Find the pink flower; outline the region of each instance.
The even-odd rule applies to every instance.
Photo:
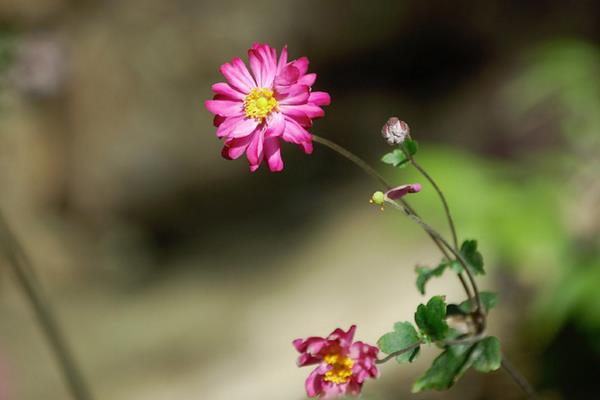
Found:
[[[265,44],[255,44],[248,51],[251,74],[241,58],[234,58],[231,63],[225,63],[219,68],[228,83],[217,83],[212,86],[212,90],[215,94],[214,98],[205,102],[206,108],[215,115],[214,124],[217,128],[216,135],[224,140],[222,154],[225,159],[237,159],[245,153],[250,165],[251,172],[257,170],[262,161],[266,160],[271,171],[281,171],[283,167],[280,151],[280,139],[298,145],[309,155],[312,151],[312,138],[307,129],[312,126],[312,120],[324,116],[321,106],[330,105],[330,95],[324,92],[310,91],[316,79],[316,73],[307,73],[309,61],[304,57],[288,62],[287,47],[284,47],[278,61],[275,49]]]
[[[297,339],[292,342],[294,346],[301,354],[298,359],[298,366],[316,365],[315,369],[309,375],[305,383],[306,391],[309,397],[333,398],[346,395],[358,395],[366,378],[376,378],[378,374],[376,362],[379,349],[359,341],[353,342],[356,326],[352,325],[346,333],[338,328],[326,338],[318,337],[310,337],[305,340]]]

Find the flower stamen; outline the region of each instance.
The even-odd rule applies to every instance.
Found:
[[[255,119],[260,122],[263,122],[266,117],[270,114],[273,109],[278,110],[278,101],[274,98],[272,90],[267,88],[253,88],[244,100],[244,109],[246,117]]]
[[[345,383],[349,381],[352,375],[352,368],[354,364],[353,360],[348,357],[337,354],[332,354],[324,356],[324,361],[333,368],[327,371],[323,379],[330,382],[337,384],[341,384]]]

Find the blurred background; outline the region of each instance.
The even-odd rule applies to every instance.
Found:
[[[358,324],[357,338],[373,343],[397,321],[410,320],[416,306],[427,299],[416,291],[414,265],[438,262],[436,249],[419,229],[392,209],[381,213],[367,201],[378,185],[347,161],[317,145],[311,157],[288,144],[282,151],[287,168],[280,174],[269,173],[265,166],[251,175],[245,160],[224,161],[204,101],[211,96],[210,84],[220,81],[219,64],[244,54],[253,41],[265,41],[278,48],[288,43],[291,58],[307,55],[318,77],[315,89],[330,92],[333,101],[312,131],[346,146],[374,164],[387,178],[399,184],[420,179],[409,169],[394,169],[378,161],[389,149],[378,133],[388,117],[395,115],[408,122],[420,146],[419,161],[442,185],[454,213],[460,238],[479,238],[488,274],[479,286],[500,292],[500,304],[490,317],[490,332],[498,336],[512,362],[536,385],[544,399],[588,399],[598,393],[600,306],[597,297],[600,280],[600,2],[590,1],[327,1],[0,0],[0,206],[32,258],[97,399],[123,400],[208,399],[304,399],[304,379],[311,370],[297,368],[291,340]],[[27,303],[3,258],[0,264],[0,400],[69,399],[69,395]],[[522,393],[503,371],[485,375],[469,372],[450,392],[410,395],[411,382],[424,371],[436,352],[426,350],[416,365],[385,364],[382,378],[365,385],[364,399],[519,399]],[[419,212],[447,235],[444,217],[432,187],[423,182],[423,192],[409,199]],[[462,301],[461,287],[451,274],[431,281],[426,295],[447,294],[449,301]]]

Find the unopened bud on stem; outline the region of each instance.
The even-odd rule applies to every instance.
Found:
[[[401,120],[396,117],[391,117],[385,124],[382,129],[382,135],[389,145],[394,145],[403,143],[406,138],[410,133],[410,129],[407,123]]]

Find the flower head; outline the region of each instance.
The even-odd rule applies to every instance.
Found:
[[[378,348],[359,341],[353,342],[356,326],[352,325],[346,333],[339,328],[335,330],[326,338],[318,337],[310,337],[306,339],[297,339],[293,341],[293,345],[300,354],[298,361],[298,366],[316,365],[315,369],[311,372],[305,383],[306,391],[309,397],[333,398],[345,395],[359,395],[365,379],[378,377],[378,371],[376,364]]]
[[[280,151],[280,139],[298,145],[309,155],[312,151],[312,138],[308,130],[312,125],[312,120],[323,116],[324,112],[321,107],[330,104],[330,95],[324,92],[310,91],[316,79],[316,73],[307,73],[309,61],[306,57],[288,61],[287,47],[284,47],[278,59],[275,49],[265,44],[255,44],[248,51],[250,72],[240,58],[234,58],[231,63],[224,63],[220,69],[228,83],[216,83],[211,87],[216,96],[205,102],[206,108],[215,115],[214,124],[217,128],[216,135],[224,140],[222,154],[225,159],[236,159],[245,154],[249,162],[251,171],[257,170],[264,159],[272,171],[281,171],[283,167]]]
[[[396,117],[391,117],[385,124],[382,129],[382,135],[390,145],[400,144],[403,143],[407,136],[409,135],[410,129],[407,123],[401,120]]]

